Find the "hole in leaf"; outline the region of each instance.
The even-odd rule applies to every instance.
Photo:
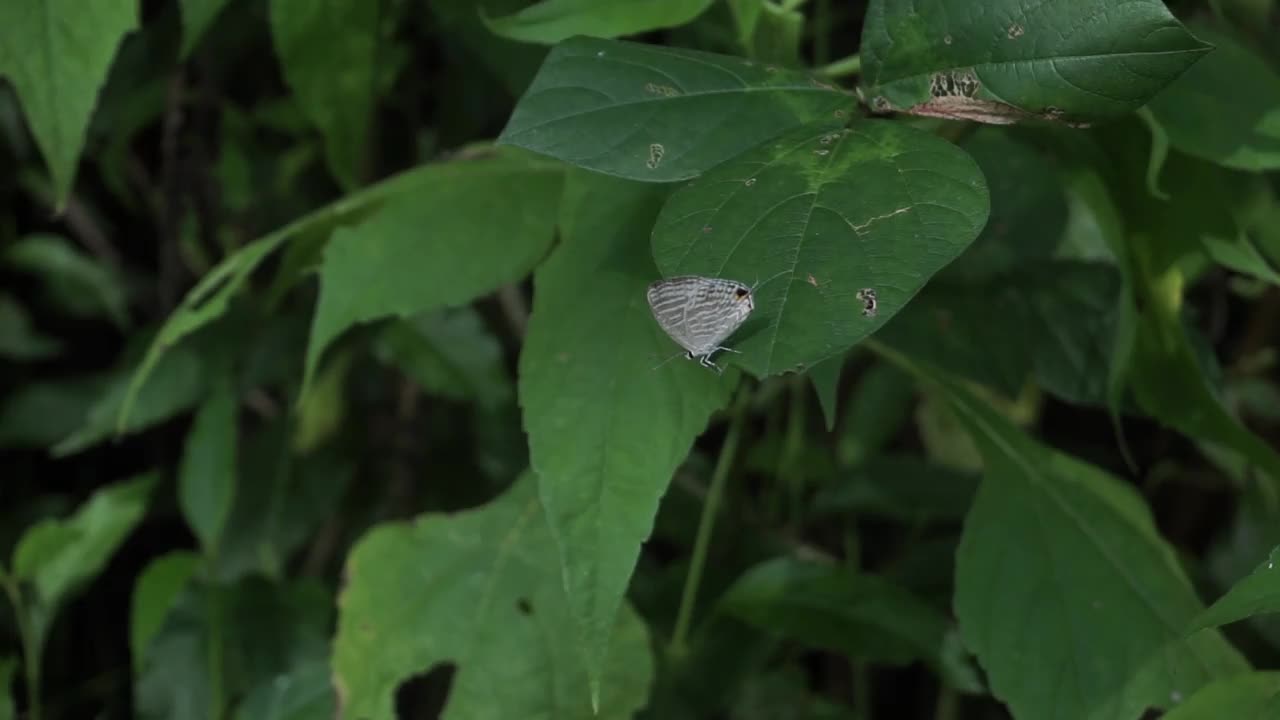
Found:
[[[441,717],[457,668],[454,663],[441,663],[431,667],[425,672],[414,675],[398,685],[395,692],[395,706],[396,716],[402,720],[423,720]]]

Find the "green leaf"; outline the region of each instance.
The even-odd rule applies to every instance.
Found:
[[[1121,274],[1112,266],[1098,263],[1055,261],[1018,267],[1010,274],[977,284],[949,284],[941,277],[876,337],[899,351],[987,385],[1009,397],[1016,397],[1029,377],[1054,394],[1070,402],[1103,405],[1106,400],[1106,380],[1116,333],[1115,309],[1121,289]]]
[[[686,50],[587,38],[574,38],[555,46],[515,109],[498,142],[523,147],[585,168],[635,180],[666,182],[691,178],[789,129],[817,120],[846,117],[853,104],[852,98],[834,87],[804,75],[738,58]]]
[[[45,519],[25,531],[14,550],[12,564],[13,574],[18,580],[30,583],[34,590],[33,602],[38,642],[42,644],[44,636],[59,607],[77,590],[96,576],[144,516],[149,495],[157,479],[154,474],[146,474],[131,480],[115,483],[97,491],[67,519]]]
[[[729,0],[729,7],[732,13],[738,41],[747,56],[761,62],[777,63],[786,67],[797,67],[802,65],[800,49],[804,27],[804,14],[798,10],[774,4],[771,0]]]
[[[218,555],[212,558],[210,576],[223,582],[235,581],[255,573],[274,578],[281,578],[291,556],[312,534],[320,523],[332,513],[348,487],[355,470],[349,457],[339,454],[337,449],[320,450],[301,458],[294,458],[290,441],[292,427],[288,421],[279,419],[244,438],[237,469],[238,481],[234,493],[234,503],[224,529]]]
[[[957,558],[955,605],[966,646],[973,650],[987,673],[994,695],[1009,705],[1014,717],[1067,717],[1088,720],[1135,718],[1148,707],[1166,707],[1213,679],[1245,671],[1247,663],[1219,634],[1210,631],[1185,640],[1182,630],[1202,608],[1171,547],[1159,536],[1148,508],[1134,490],[1096,467],[1043,447],[941,372],[917,365],[912,370],[941,389],[982,452],[986,473],[968,517]]]
[[[321,660],[298,665],[289,671],[260,683],[242,702],[234,716],[235,720],[306,720],[335,717],[336,698],[331,683],[328,663]]]
[[[133,425],[132,415],[141,392],[167,352],[179,344],[181,340],[225,315],[229,309],[231,300],[263,261],[286,243],[313,241],[319,248],[334,227],[357,222],[378,210],[390,199],[426,191],[440,180],[443,164],[430,164],[404,172],[312,212],[287,226],[255,240],[229,256],[210,271],[190,290],[153,339],[130,381],[121,401],[115,405],[113,418],[118,431],[122,432]],[[461,162],[469,162],[470,155],[463,155]]]
[[[230,378],[224,377],[215,382],[202,404],[187,437],[178,480],[178,503],[185,518],[207,556],[213,556],[217,554],[234,499],[236,485],[238,396]]]
[[[656,188],[580,173],[571,175],[562,206],[561,245],[536,273],[534,303],[520,364],[519,393],[531,456],[552,533],[559,548],[563,576],[576,635],[586,647],[587,669],[595,689],[605,668],[610,637],[642,543],[650,536],[660,497],[712,413],[727,404],[730,381],[683,359],[654,369],[669,354],[669,342],[654,320],[645,300],[647,285],[657,277],[645,242],[662,197]]]
[[[850,658],[898,666],[920,659],[937,664],[948,625],[946,617],[905,590],[878,576],[858,573],[846,568],[819,565],[788,558],[777,558],[750,569],[729,588],[719,603],[722,609],[763,630],[776,633],[808,645],[837,651]]]
[[[1266,613],[1280,612],[1280,570],[1276,566],[1280,561],[1280,547],[1273,549],[1268,559],[1256,568],[1252,574],[1242,579],[1192,622],[1189,631],[1193,632],[1205,628],[1216,627]]]
[[[510,490],[479,509],[448,515],[422,515],[414,523],[378,525],[355,545],[346,564],[347,583],[339,599],[340,615],[333,651],[333,668],[342,717],[388,720],[395,717],[394,696],[400,681],[447,662],[458,666],[442,718],[629,718],[646,702],[653,669],[645,626],[630,609],[616,617],[613,649],[607,667],[601,668],[602,683],[598,717],[592,712],[582,654],[572,641],[574,623],[560,582],[556,554],[541,510],[532,476],[528,474]]]
[[[1223,718],[1271,718],[1280,717],[1280,672],[1253,672],[1213,682],[1202,688],[1185,702],[1175,707],[1163,716],[1162,720],[1219,720]]]
[[[917,390],[913,378],[896,367],[886,363],[876,363],[868,368],[861,376],[843,415],[836,451],[839,464],[846,467],[860,464],[881,451],[898,434],[909,417],[916,400]]]
[[[188,551],[172,551],[151,561],[143,571],[136,582],[132,593],[130,620],[130,648],[135,670],[141,670],[144,666],[145,653],[151,642],[163,626],[166,617],[174,607],[178,598],[201,565],[202,561],[199,555]]]
[[[937,282],[976,284],[996,280],[1002,276],[1018,272],[1026,265],[1047,260],[1053,256],[1062,238],[1067,222],[1068,210],[1062,184],[1054,164],[1045,154],[1003,129],[984,127],[967,136],[959,145],[976,161],[988,184],[991,205],[988,220],[979,237],[952,263],[939,274]]]
[[[54,456],[65,456],[80,452],[116,434],[139,432],[178,415],[196,406],[207,390],[209,376],[213,369],[211,365],[220,349],[216,343],[227,338],[220,325],[203,334],[189,345],[182,346],[165,355],[157,364],[150,379],[133,400],[134,408],[126,425],[117,427],[116,422],[128,397],[131,379],[136,377],[135,365],[127,365],[111,373],[109,380],[76,429],[52,448]]]
[[[1213,44],[1216,48],[1150,101],[1150,110],[1174,147],[1184,152],[1227,167],[1249,170],[1280,169],[1280,75],[1264,59],[1229,35],[1201,25],[1194,25],[1197,36]]]
[[[13,679],[19,666],[18,659],[10,656],[2,656],[0,660],[0,720],[15,720],[17,716],[11,692]]]
[[[579,35],[607,38],[636,34],[686,24],[704,12],[712,0],[649,0],[639,3],[628,0],[543,0],[514,14],[490,19],[480,10],[486,24],[495,34],[519,41],[551,45]]]
[[[406,317],[442,307],[465,304],[525,275],[546,253],[554,236],[555,210],[561,193],[561,167],[506,149],[483,159],[437,166],[434,181],[417,193],[401,197],[361,224],[336,231],[326,249],[320,276],[320,291],[304,373],[304,393],[324,349],[349,326],[388,316]],[[494,212],[494,198],[503,197],[503,212]]]
[[[978,484],[976,475],[932,463],[922,458],[908,455],[886,455],[872,458],[842,475],[837,481],[821,491],[814,499],[813,512],[824,513],[840,512],[872,515],[896,520],[914,526],[938,520],[952,521],[961,519],[970,506]]]
[[[61,208],[70,192],[92,111],[113,59],[124,36],[138,25],[138,2],[134,0],[100,0],[89,4],[76,0],[42,0],[38,2],[7,2],[0,4],[0,76],[7,78],[14,88],[24,110],[28,124],[50,170],[56,205]]]
[[[461,400],[474,400],[487,408],[497,408],[510,400],[515,394],[504,360],[502,346],[487,328],[481,315],[470,306],[435,311],[390,324],[379,334],[374,346],[375,354],[383,361],[396,366],[429,394]]]
[[[321,4],[309,0],[269,0],[272,36],[285,78],[303,111],[324,137],[326,155],[331,172],[343,187],[349,190],[359,186],[366,172],[366,149],[375,102],[375,73],[379,35],[379,3],[365,0],[330,0]]]
[[[838,410],[838,392],[841,374],[847,358],[841,354],[818,363],[809,370],[808,375],[818,397],[828,433],[835,428]]]
[[[875,110],[1003,124],[1036,118],[1073,123],[1089,123],[1120,117],[1139,108],[1212,48],[1188,33],[1159,0],[1044,2],[1026,5],[1016,0],[998,0],[976,13],[970,0],[921,0],[911,3],[871,0],[864,22],[862,40],[862,90]]]
[[[7,264],[19,270],[41,276],[48,294],[57,305],[78,316],[93,317],[102,314],[114,322],[118,328],[125,329],[129,326],[127,294],[122,280],[115,271],[78,251],[66,239],[56,235],[29,235],[5,249],[4,258]]]
[[[203,36],[229,2],[229,0],[180,0],[183,30],[180,57],[184,60],[188,58],[199,43]]]
[[[80,426],[89,409],[103,391],[107,380],[99,374],[44,382],[28,382],[8,393],[0,401],[0,447],[45,448],[66,437]]]
[[[15,298],[0,292],[0,358],[19,362],[43,360],[56,355],[61,351],[62,344],[58,339],[45,335],[32,325],[31,319],[24,308]]]
[[[907,304],[933,274],[961,253],[982,229],[989,208],[984,177],[972,159],[956,147],[930,134],[887,121],[862,121],[847,129],[808,126],[730,161],[674,192],[653,230],[653,252],[663,276],[704,275],[760,284],[755,293],[755,312],[730,341],[741,352],[728,359],[758,377],[802,370],[840,353],[870,335]]]
[[[333,601],[329,590],[313,580],[277,585],[255,578],[228,586],[191,581],[179,596],[160,630],[145,649],[145,660],[135,667],[134,697],[138,715],[149,720],[198,720],[222,716],[232,700],[292,673],[296,669],[310,667],[323,660],[327,653]]]

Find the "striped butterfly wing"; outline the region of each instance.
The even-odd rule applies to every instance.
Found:
[[[746,320],[753,308],[753,298],[749,287],[736,281],[696,276],[684,276],[658,281],[650,285],[647,295],[650,306],[659,325],[669,336],[693,356],[705,356],[713,352]]]

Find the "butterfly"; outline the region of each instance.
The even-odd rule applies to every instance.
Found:
[[[699,276],[679,276],[654,282],[648,288],[647,299],[654,316],[660,327],[678,344],[685,349],[687,359],[698,359],[701,365],[722,372],[721,368],[711,361],[711,355],[720,350],[740,352],[720,345],[744,323],[754,308],[753,288],[737,281]]]

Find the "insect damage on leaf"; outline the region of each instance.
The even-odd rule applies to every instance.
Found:
[[[934,72],[930,77],[929,100],[903,108],[896,107],[887,97],[876,95],[869,103],[873,112],[883,114],[902,112],[917,116],[956,120],[966,120],[997,125],[1005,125],[1037,120],[1059,123],[1075,128],[1087,128],[1089,124],[1064,120],[1064,114],[1061,109],[1049,106],[1038,112],[1029,111],[1001,101],[980,96],[983,86],[973,67]],[[1020,36],[1024,30],[1016,23],[1007,30],[1010,40]]]
[[[649,145],[649,157],[645,165],[651,170],[656,170],[659,166],[665,154],[665,148],[662,144],[654,143]]]

